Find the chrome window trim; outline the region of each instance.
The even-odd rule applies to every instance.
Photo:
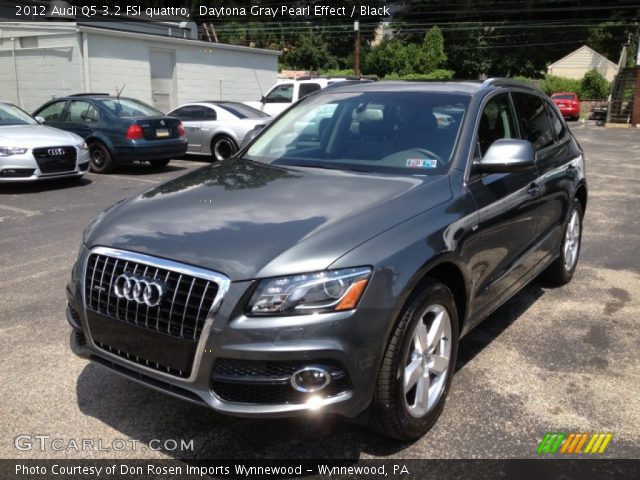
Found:
[[[181,274],[187,275],[215,282],[219,287],[206,318],[196,349],[190,375],[187,379],[142,365],[106,351],[98,347],[93,340],[88,323],[86,323],[86,336],[91,346],[99,355],[104,356],[117,363],[121,363],[134,370],[141,370],[153,376],[155,375],[170,379],[175,382],[193,383],[197,377],[205,346],[215,317],[229,289],[231,281],[228,277],[220,273],[189,265],[143,254],[106,247],[95,247],[89,250],[83,265],[82,292],[82,303],[86,320],[86,276],[89,259],[93,254],[108,256],[117,259],[121,259],[168,270]]]

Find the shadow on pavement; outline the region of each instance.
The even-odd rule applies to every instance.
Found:
[[[32,182],[0,183],[0,195],[5,194],[24,194],[44,192],[55,190],[78,188],[85,187],[93,183],[91,180],[85,177],[79,178],[65,178],[40,180]]]

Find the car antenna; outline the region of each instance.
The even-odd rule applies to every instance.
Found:
[[[121,94],[125,88],[126,87],[126,83],[124,83],[121,89],[117,90],[119,89],[116,87],[116,91],[117,93],[116,98],[117,96],[118,100]]]

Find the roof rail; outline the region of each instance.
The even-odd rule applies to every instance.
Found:
[[[76,97],[95,96],[110,96],[110,94],[108,93],[78,93],[76,94],[68,95],[68,97]]]
[[[496,87],[515,86],[528,88],[532,90],[538,91],[539,90],[536,86],[517,80],[511,78],[501,77],[493,77],[485,80],[481,83],[481,88],[486,88],[490,86]]]

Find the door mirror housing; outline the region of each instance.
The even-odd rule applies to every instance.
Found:
[[[41,116],[36,116],[35,119],[38,123],[43,124],[45,123],[45,118]]]
[[[474,161],[474,168],[477,172],[486,173],[503,173],[524,171],[534,168],[536,155],[532,145],[528,140],[512,139],[499,139],[492,143],[482,160]]]
[[[262,95],[260,101],[260,103],[264,103],[263,104],[267,102],[267,100],[265,96],[266,95]]]

